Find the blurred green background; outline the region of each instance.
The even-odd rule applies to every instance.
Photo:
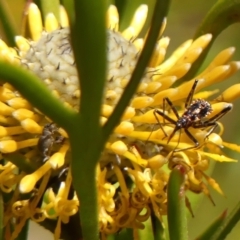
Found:
[[[195,218],[189,218],[189,239],[194,239],[217,217],[227,208],[229,213],[240,200],[240,189],[239,185],[240,179],[240,163],[217,163],[212,176],[220,185],[226,196],[225,198],[214,191],[210,189],[211,194],[217,206],[212,205],[208,198],[204,197],[198,209],[194,210]],[[165,36],[169,36],[171,40],[168,52],[168,56],[178,46],[189,38],[192,38],[198,26],[206,14],[216,1],[214,0],[172,0],[172,4],[169,13],[167,27],[164,33]],[[240,60],[240,24],[234,24],[224,31],[218,38],[212,48],[204,64],[205,66],[222,50],[231,46],[236,46],[236,52],[234,56],[234,60]],[[240,145],[240,110],[240,100],[234,102],[234,108],[232,112],[224,117],[223,122],[225,127],[224,140],[228,142],[234,142]],[[21,0],[7,0],[8,5],[16,26],[20,34],[20,25],[25,1]],[[36,224],[32,224],[28,239],[32,240],[53,239],[51,234],[41,228],[36,226]],[[222,90],[230,86],[235,83],[239,82],[240,72],[233,77],[219,84],[212,86],[212,88]],[[127,8],[135,7],[136,2],[152,4],[155,0],[143,1],[119,0],[115,1],[121,5],[126,4]],[[228,240],[240,239],[240,224],[238,224],[228,237]],[[234,159],[239,159],[240,154],[233,152],[225,152]],[[119,10],[123,16],[126,15],[124,7]],[[4,38],[0,28],[0,37]],[[130,19],[126,17],[126,22]]]

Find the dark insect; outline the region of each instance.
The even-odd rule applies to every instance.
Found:
[[[49,123],[45,125],[43,129],[42,134],[39,139],[38,142],[38,148],[41,153],[43,157],[43,162],[47,161],[49,158],[50,157],[52,148],[55,143],[58,144],[59,142],[59,144],[63,143],[64,139],[64,137],[59,134],[57,126],[53,123]]]
[[[168,144],[177,131],[183,129],[188,137],[191,139],[195,146],[188,147],[183,149],[176,149],[172,150],[175,152],[187,150],[199,147],[199,142],[191,133],[188,129],[191,127],[194,128],[206,128],[211,127],[207,133],[205,138],[207,138],[214,130],[218,125],[217,121],[221,118],[228,112],[232,109],[232,104],[229,104],[218,113],[214,116],[209,119],[205,119],[212,111],[211,104],[205,100],[201,99],[197,99],[193,100],[193,96],[198,82],[198,80],[195,80],[190,92],[189,93],[185,103],[185,110],[181,117],[176,108],[171,101],[167,97],[163,99],[163,111],[156,109],[154,110],[154,114],[156,119],[159,124],[161,129],[166,137],[168,138],[167,142]],[[174,129],[169,137],[168,136],[163,127],[166,119],[170,123],[175,125]],[[167,103],[175,115],[178,120],[175,120],[165,114],[166,103]],[[160,123],[157,115],[163,116],[164,123]]]

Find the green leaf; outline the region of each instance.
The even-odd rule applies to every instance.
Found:
[[[5,0],[0,0],[0,18],[1,24],[4,30],[5,35],[7,39],[9,46],[13,46],[12,47],[16,45],[15,42],[15,37],[17,34],[16,28],[13,21],[12,16],[8,7]]]
[[[200,26],[196,32],[194,37],[195,39],[200,36],[209,33],[211,33],[213,36],[212,40],[208,46],[203,51],[201,55],[193,64],[190,70],[182,79],[184,81],[188,80],[194,77],[201,66],[207,55],[212,45],[219,34],[225,29],[232,24],[236,23],[240,21],[240,0],[218,0],[214,6],[212,7],[208,13]]]
[[[213,238],[211,238],[221,226],[224,222],[226,218],[227,212],[228,211],[224,211],[203,233],[198,237],[197,236],[196,240],[208,240]]]
[[[185,169],[182,166],[178,165],[180,166],[175,167],[171,172],[169,180],[167,193],[168,195],[168,221],[169,235],[171,240],[184,240],[188,239],[187,224],[186,210],[185,203],[184,177],[185,173]]]
[[[219,240],[226,239],[227,236],[239,221],[240,219],[240,201],[235,207],[233,210],[224,222],[221,227],[219,227],[217,232],[211,238],[211,240]]]
[[[166,238],[164,230],[163,224],[155,215],[153,211],[152,212],[151,217],[152,225],[154,240],[166,240]]]

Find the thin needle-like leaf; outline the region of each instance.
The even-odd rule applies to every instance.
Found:
[[[5,0],[0,0],[0,18],[1,24],[2,26],[6,37],[9,45],[11,46],[15,46],[15,37],[17,34],[16,28],[13,21],[12,16],[8,7]]]
[[[226,239],[227,236],[239,221],[240,219],[240,201],[235,207],[233,210],[224,222],[220,228],[218,228],[218,231],[209,239],[214,240],[219,240]]]
[[[159,31],[162,23],[167,14],[170,3],[170,0],[157,0],[155,6],[151,24],[150,30],[143,49],[140,56],[135,68],[133,72],[130,80],[121,98],[114,111],[103,128],[104,133],[104,140],[106,141],[108,137],[118,123],[132,96],[136,92],[137,87],[140,82],[145,70],[147,65],[149,62],[156,42],[159,36]]]
[[[213,35],[212,41],[210,43],[203,51],[201,55],[193,64],[189,72],[183,77],[181,81],[185,81],[190,79],[194,77],[201,66],[207,55],[212,45],[219,34],[225,29],[232,24],[236,23],[240,21],[240,0],[218,0],[208,13],[200,26],[196,32],[194,37],[195,39],[200,36],[205,34],[210,33]]]
[[[51,93],[43,83],[33,74],[22,67],[13,65],[11,63],[5,62],[0,60],[0,79],[4,80],[12,85],[30,102],[38,109],[49,117],[55,122],[61,126],[67,129],[69,125],[69,119],[71,119],[71,116],[76,114],[74,111],[64,107],[62,103],[55,97]]]
[[[209,240],[223,224],[226,218],[227,212],[228,211],[224,211],[209,227],[198,237],[197,236],[196,240]]]
[[[177,166],[171,172],[169,180],[167,193],[168,195],[168,211],[167,211],[169,234],[170,240],[184,240],[188,239],[186,210],[185,203],[184,177],[185,171],[183,167],[181,166]]]

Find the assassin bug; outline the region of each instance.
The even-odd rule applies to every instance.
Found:
[[[183,129],[186,134],[191,140],[194,144],[194,146],[189,147],[182,149],[177,149],[177,147],[172,151],[175,152],[187,150],[199,147],[199,142],[192,134],[188,129],[191,127],[196,129],[201,128],[206,128],[211,127],[207,133],[205,138],[207,138],[214,130],[218,125],[217,121],[221,118],[232,109],[232,104],[229,104],[218,113],[214,116],[208,119],[204,119],[213,111],[211,105],[208,101],[201,99],[197,99],[193,100],[193,97],[198,81],[199,80],[195,80],[186,100],[185,105],[185,110],[181,117],[176,108],[168,97],[164,98],[163,101],[163,111],[156,109],[154,110],[154,114],[157,121],[166,138],[168,137],[167,143],[171,142],[170,141],[177,131]],[[168,136],[163,127],[166,120],[175,126],[172,132],[169,137]],[[166,105],[167,103],[172,110],[177,119],[175,120],[167,115],[166,115],[165,111]],[[163,117],[164,122],[162,125],[158,119],[158,115]]]

